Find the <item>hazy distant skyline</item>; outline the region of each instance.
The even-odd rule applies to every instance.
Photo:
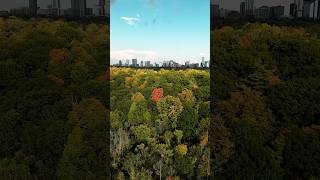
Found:
[[[7,11],[13,8],[26,7],[28,7],[29,3],[29,0],[0,0],[0,10],[7,10]],[[38,7],[42,8],[40,9],[44,9],[47,8],[52,2],[52,0],[38,0]],[[60,0],[61,5],[61,9],[71,8],[71,0]],[[87,7],[91,8],[95,8],[97,3],[97,0],[87,0]]]
[[[255,7],[260,7],[265,5],[269,6],[273,6],[280,5],[285,6],[285,15],[289,15],[290,11],[290,3],[294,2],[294,0],[255,0]],[[226,9],[236,10],[239,11],[240,9],[240,3],[246,0],[211,0],[211,2],[215,4],[219,4],[222,7]]]

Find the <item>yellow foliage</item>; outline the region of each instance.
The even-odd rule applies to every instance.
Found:
[[[125,80],[125,84],[127,88],[130,88],[132,86],[133,78],[131,77],[126,77]]]
[[[61,63],[66,60],[69,56],[68,50],[66,49],[53,49],[51,50],[50,50],[49,54],[50,64],[52,65],[56,65]]]
[[[180,93],[178,95],[181,100],[185,101],[189,101],[193,102],[195,101],[195,97],[193,96],[193,92],[190,90],[186,89],[184,90]]]
[[[208,145],[208,133],[205,133],[202,137],[201,135],[200,145],[204,146]]]
[[[143,81],[145,82],[139,86],[139,89],[144,89],[146,86],[147,85],[147,81]]]
[[[176,149],[178,153],[179,154],[183,156],[187,154],[188,150],[187,145],[183,144],[178,144],[180,145],[176,146]]]
[[[145,97],[139,92],[135,93],[134,93],[131,98],[131,101],[134,102],[141,102],[145,101]]]
[[[220,31],[220,32],[225,33],[231,32],[235,30],[230,26],[225,26],[221,28]]]

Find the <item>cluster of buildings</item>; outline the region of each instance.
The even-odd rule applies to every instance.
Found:
[[[186,61],[185,64],[180,64],[172,60],[168,61],[164,61],[161,63],[159,63],[155,62],[154,64],[149,61],[140,61],[140,63],[139,64],[137,59],[131,59],[131,65],[129,60],[124,61],[120,60],[119,60],[118,64],[113,65],[119,67],[134,67],[153,68],[193,68],[209,68],[209,61],[205,61],[205,59],[203,56],[201,63],[190,63],[190,61]]]
[[[70,0],[70,8],[64,8],[66,9],[61,8],[61,1],[65,2],[65,0],[51,0],[51,3],[45,8],[40,8],[38,5],[38,0],[29,0],[29,6],[9,9],[11,10],[9,11],[0,11],[0,16],[11,16],[9,15],[16,16],[50,16],[57,17],[61,16],[76,17],[80,17],[103,16],[109,16],[109,14],[110,0],[96,0],[96,6],[95,8],[91,8],[87,7],[87,0]]]
[[[269,19],[292,18],[299,18],[312,19],[316,19],[320,20],[320,0],[294,0],[294,2],[290,3],[290,7],[286,7],[281,5],[275,6],[267,6],[255,7],[255,0],[245,0],[240,3],[240,11],[226,9],[221,7],[217,4],[211,4],[211,16],[215,18],[230,19],[252,18],[257,19]],[[285,14],[285,8],[290,8],[290,14]]]

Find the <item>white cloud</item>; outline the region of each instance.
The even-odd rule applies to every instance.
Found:
[[[129,25],[134,25],[140,21],[140,17],[139,19],[140,16],[136,17],[128,17],[124,16],[120,18],[125,21],[127,21],[125,22]]]
[[[127,49],[125,50],[111,50],[111,59],[116,61],[119,60],[124,60],[128,59],[130,60],[136,58],[139,60],[156,60],[154,59],[158,58],[158,53],[154,51],[150,50],[141,50],[143,51],[131,49]]]

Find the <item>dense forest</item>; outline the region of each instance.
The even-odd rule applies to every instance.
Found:
[[[6,180],[15,179],[107,179],[108,162],[106,160],[108,153],[108,133],[106,133],[107,95],[108,78],[106,70],[109,54],[108,25],[100,24],[73,22],[65,22],[61,20],[51,21],[43,19],[35,19],[23,20],[16,18],[0,18],[0,179]]]
[[[210,154],[208,142],[208,135],[210,120],[210,79],[208,70],[155,70],[124,68],[111,68],[110,87],[111,87],[110,104],[111,110],[110,114],[111,120],[110,125],[111,129],[110,136],[112,179],[132,179],[136,180],[145,179],[166,179],[170,180],[185,179],[207,179],[211,173],[210,168]]]
[[[223,26],[212,31],[211,46],[213,63],[211,71],[203,70],[163,70],[119,68],[111,68],[111,73],[106,69],[109,56],[109,29],[106,24],[70,22],[60,20],[0,18],[0,179],[165,179],[169,180],[186,179],[295,179],[320,180],[320,25],[311,25],[300,27],[273,26],[259,23],[247,24],[240,27]],[[112,177],[108,177],[110,166]],[[110,133],[108,128],[110,118]],[[111,90],[109,95],[109,82]]]
[[[258,23],[248,24],[238,27],[225,26],[211,31],[211,54],[214,63],[211,72],[211,90],[213,102],[213,115],[211,123],[211,129],[209,137],[212,161],[212,173],[215,179],[300,179],[311,180],[320,179],[320,25],[311,25],[304,27],[296,27],[274,26]]]

